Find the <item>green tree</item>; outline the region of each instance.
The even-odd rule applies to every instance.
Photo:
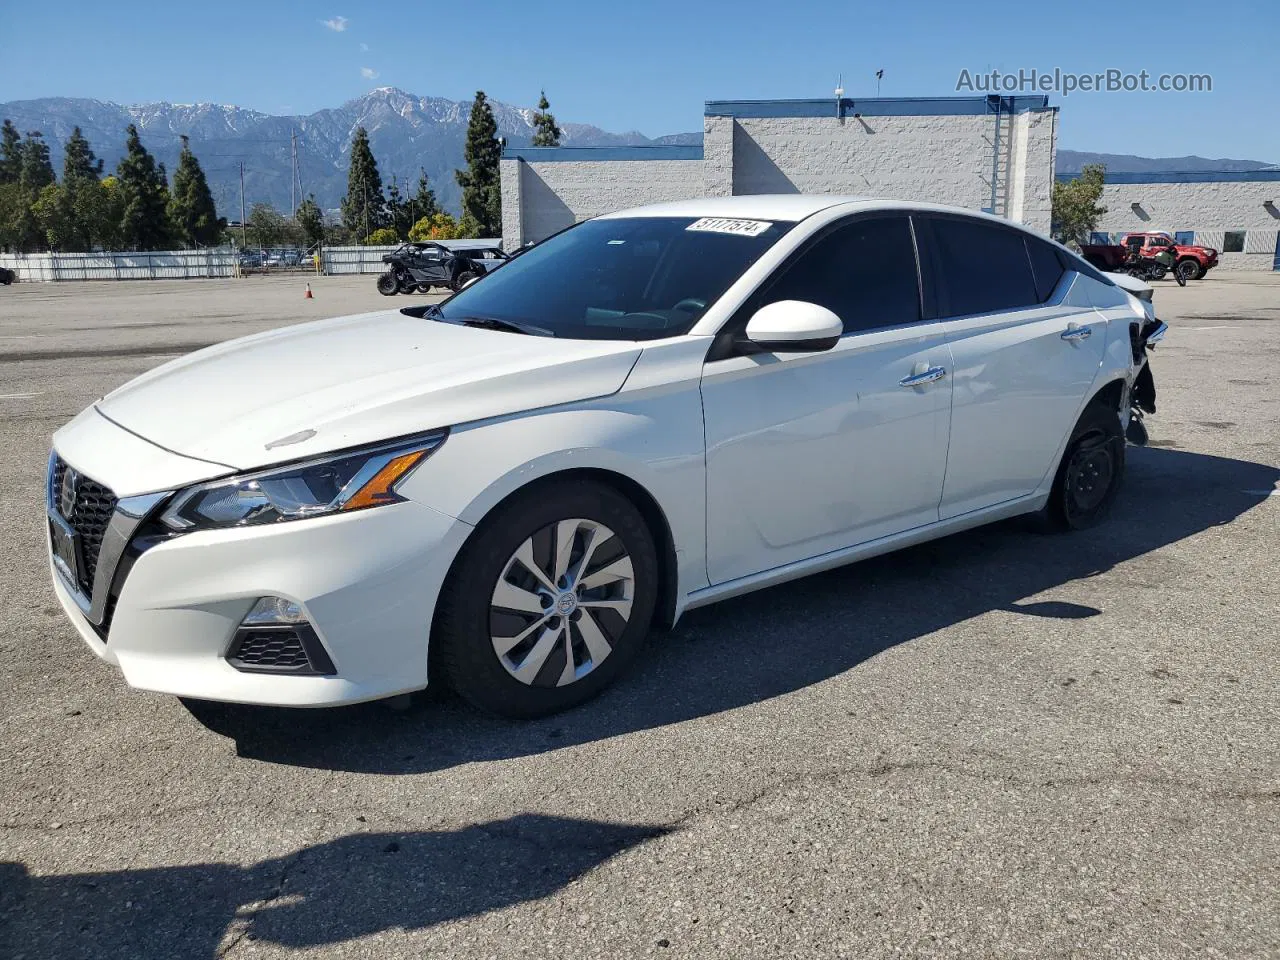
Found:
[[[395,233],[397,240],[404,240],[414,221],[411,202],[402,197],[398,185],[397,178],[393,175],[392,181],[387,192],[387,201],[390,227]]]
[[[322,212],[315,200],[314,195],[310,195],[298,205],[294,218],[308,246],[312,246],[324,240],[325,232]]]
[[[355,130],[352,141],[347,193],[341,204],[343,222],[350,232],[359,237],[365,237],[374,230],[386,225],[387,220],[381,180],[376,161],[372,153],[367,132],[362,125]]]
[[[424,168],[420,168],[420,175],[415,194],[408,202],[411,223],[415,224],[424,217],[429,218],[441,211],[433,189],[429,186],[429,180]]]
[[[79,126],[75,126],[65,145],[64,156],[63,182],[68,183],[72,181],[99,180],[103,172],[103,161],[96,157]]]
[[[532,146],[539,147],[554,147],[559,146],[562,132],[558,126],[554,117],[549,111],[550,105],[543,90],[536,109],[533,115],[533,124],[534,132],[532,140]]]
[[[82,251],[87,248],[80,225],[76,221],[74,210],[65,186],[54,183],[46,186],[41,190],[35,202],[31,204],[31,211],[49,248],[56,251]]]
[[[0,128],[0,185],[19,182],[22,165],[22,151],[20,134],[10,119],[6,118]]]
[[[400,238],[393,227],[386,226],[371,232],[368,237],[362,241],[364,245],[379,246],[384,246],[393,245],[399,242]]]
[[[154,250],[167,248],[171,240],[167,211],[169,197],[163,169],[141,143],[136,126],[130,123],[126,131],[126,154],[117,165],[117,178],[123,201],[122,219],[120,232],[124,247],[139,250]]]
[[[1105,167],[1100,164],[1087,164],[1082,168],[1080,176],[1070,181],[1054,183],[1052,194],[1052,236],[1060,242],[1081,245],[1087,243],[1090,233],[1095,230],[1099,221],[1108,209],[1099,204],[1105,180]]]
[[[458,224],[451,215],[442,211],[438,211],[429,217],[424,217],[414,224],[409,233],[409,240],[416,242],[421,242],[431,240],[441,240],[456,239],[458,235]]]
[[[31,212],[31,196],[15,181],[0,184],[0,249],[18,252],[25,251],[29,236],[35,233],[38,228]]]
[[[263,248],[296,242],[300,232],[294,222],[277,211],[267,203],[256,203],[251,208],[246,221],[247,233],[251,244]]]
[[[177,239],[188,246],[211,246],[216,244],[221,233],[221,228],[206,177],[197,159],[189,148],[189,137],[183,135],[178,167],[173,178],[168,207],[168,215]]]
[[[497,127],[492,110],[483,91],[478,91],[471,110],[464,153],[468,169],[455,171],[455,177],[462,190],[462,207],[464,216],[469,214],[478,224],[485,237],[501,237],[501,199],[499,165],[502,147],[497,137]]]
[[[50,157],[49,147],[44,141],[42,133],[38,131],[28,131],[21,145],[21,166],[19,180],[23,187],[36,195],[47,186],[55,182],[55,176]]]

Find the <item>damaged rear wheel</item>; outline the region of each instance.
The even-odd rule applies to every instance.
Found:
[[[1048,527],[1057,530],[1082,530],[1095,526],[1105,520],[1119,491],[1125,464],[1125,439],[1117,412],[1104,404],[1094,402],[1084,411],[1068,442],[1042,517]]]

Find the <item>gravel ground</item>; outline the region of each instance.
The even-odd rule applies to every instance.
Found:
[[[56,609],[43,556],[41,484],[50,433],[100,394],[178,352],[284,323],[389,306],[367,278],[312,278],[313,301],[299,279],[23,285],[0,289],[0,516],[8,555],[0,570],[0,923],[3,958],[402,957],[1259,957],[1280,957],[1280,685],[1276,559],[1280,528],[1280,274],[1158,285],[1157,307],[1173,329],[1153,360],[1160,396],[1149,448],[1130,450],[1128,482],[1110,523],[1084,534],[1045,538],[1011,521],[697,611],[650,644],[633,674],[597,701],[556,718],[518,725],[482,716],[438,693],[399,713],[377,704],[323,713],[238,709],[194,716],[174,699],[135,692],[87,651]]]

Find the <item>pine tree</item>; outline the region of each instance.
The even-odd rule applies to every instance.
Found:
[[[415,222],[413,216],[412,201],[406,201],[401,195],[398,184],[397,178],[393,175],[391,184],[387,193],[387,199],[390,227],[395,233],[397,240],[402,241],[406,239],[409,230]]]
[[[300,203],[295,214],[295,219],[305,238],[308,245],[312,246],[324,240],[324,226],[322,212],[315,200],[314,195],[310,195]]]
[[[554,147],[559,146],[562,132],[558,126],[554,117],[549,111],[550,105],[543,90],[533,117],[534,134],[532,140],[532,146],[539,147]]]
[[[33,193],[38,193],[55,181],[55,176],[50,157],[49,146],[44,142],[42,133],[38,131],[28,131],[21,145],[21,164],[19,180],[23,188]]]
[[[65,145],[63,181],[65,185],[75,180],[99,180],[103,172],[103,161],[95,156],[88,142],[83,135],[79,126],[75,126]]]
[[[468,165],[467,170],[455,170],[455,177],[462,190],[462,205],[464,217],[469,215],[477,224],[485,237],[501,237],[501,198],[499,164],[501,153],[501,145],[496,136],[498,128],[484,91],[478,91],[470,113],[464,157]]]
[[[420,168],[420,176],[414,197],[409,201],[412,213],[412,222],[416,224],[420,220],[424,218],[429,219],[439,212],[440,208],[433,189],[429,186],[429,180],[424,168]]]
[[[17,183],[20,178],[22,163],[22,151],[20,134],[10,119],[5,119],[0,130],[0,184]]]
[[[177,169],[173,178],[168,214],[178,240],[192,246],[211,246],[217,243],[221,230],[214,202],[204,172],[189,146],[189,138],[184,135]]]
[[[170,233],[167,212],[168,198],[163,169],[141,143],[136,126],[130,123],[126,131],[126,155],[117,165],[117,177],[123,201],[121,238],[127,247],[138,250],[164,249],[169,243]]]
[[[352,140],[347,193],[341,204],[343,223],[356,237],[365,238],[374,230],[386,225],[387,220],[381,180],[375,159],[372,153],[366,128],[361,126],[356,129]]]

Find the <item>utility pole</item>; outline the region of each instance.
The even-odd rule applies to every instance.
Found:
[[[296,129],[291,128],[291,216],[296,216],[297,204],[297,200],[295,190],[295,185],[298,180],[298,166]]]
[[[241,214],[242,236],[242,248],[247,249],[247,230],[245,212],[244,179],[244,164],[242,160],[240,163],[240,198]]]

